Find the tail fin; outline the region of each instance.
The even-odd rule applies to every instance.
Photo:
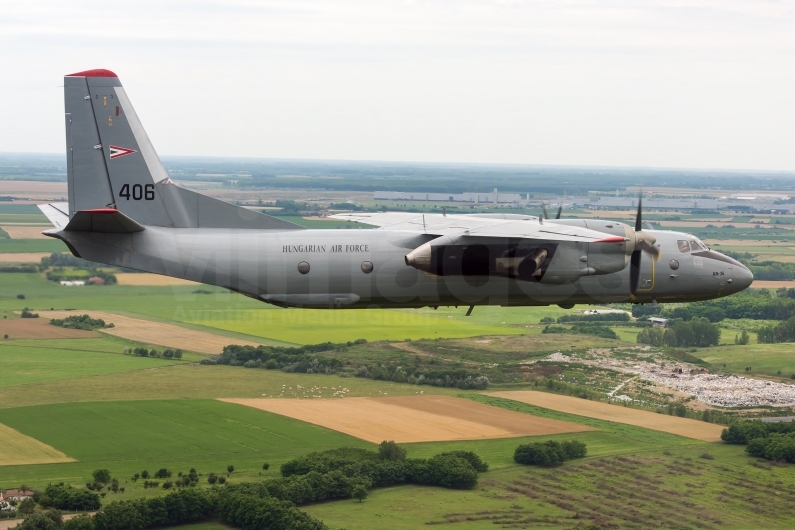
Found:
[[[65,98],[69,209],[70,218],[80,211],[113,208],[142,225],[182,228],[235,228],[302,229],[299,225],[261,214],[180,188],[172,183],[132,106],[116,74],[107,70],[90,70],[65,76]]]

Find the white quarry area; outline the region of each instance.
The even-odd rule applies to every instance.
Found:
[[[608,350],[589,350],[586,358],[577,358],[557,352],[541,360],[555,362],[573,362],[629,374],[633,374],[644,380],[688,394],[707,404],[724,407],[769,406],[795,406],[795,385],[731,375],[710,374],[701,367],[687,363],[654,358],[655,354],[651,352],[649,346],[635,348],[650,356],[648,361],[614,358]],[[612,392],[614,399],[630,399],[624,395],[615,396],[615,392],[621,388],[623,384]]]

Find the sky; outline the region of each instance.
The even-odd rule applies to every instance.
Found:
[[[453,0],[409,1],[381,0],[169,1],[0,0],[0,71],[4,72],[0,94],[0,152],[62,152],[64,148],[62,76],[95,67],[116,71],[159,154],[277,158],[789,170],[795,169],[795,2],[758,0],[621,0],[491,1]]]

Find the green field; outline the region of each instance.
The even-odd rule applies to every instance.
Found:
[[[522,329],[491,326],[437,317],[426,311],[394,310],[338,310],[334,311],[306,309],[260,309],[233,312],[230,319],[225,312],[210,312],[206,318],[187,320],[192,323],[255,336],[265,337],[282,341],[301,344],[311,344],[329,341],[340,342],[363,337],[369,341],[382,340],[395,340],[446,337],[450,338],[497,334],[522,333]]]
[[[461,392],[457,388],[427,387],[418,388],[414,385],[393,383],[363,378],[341,378],[337,375],[329,375],[286,373],[277,370],[248,369],[226,366],[210,366],[187,363],[169,365],[168,361],[154,358],[152,368],[96,375],[84,378],[64,379],[0,388],[0,408],[12,408],[44,404],[126,400],[143,400],[197,398],[215,398],[304,397],[306,390],[298,390],[298,384],[305,389],[314,386],[321,387],[319,394],[325,397],[332,397],[333,387],[350,389],[348,396],[414,395],[420,392],[452,394]]]
[[[68,249],[62,241],[55,239],[16,239],[0,238],[0,253],[17,253],[40,252],[68,252]],[[43,227],[42,230],[47,229]]]
[[[113,373],[162,367],[181,362],[154,358],[145,358],[121,354],[123,347],[119,347],[118,342],[113,340],[99,338],[95,339],[77,339],[56,341],[62,348],[53,347],[53,341],[12,341],[0,342],[0,388],[11,387],[47,381],[66,380]]]
[[[0,475],[3,486],[24,481],[34,486],[61,481],[80,485],[89,480],[93,470],[100,467],[109,468],[118,478],[125,478],[144,469],[155,470],[167,466],[176,473],[194,467],[203,473],[224,471],[229,463],[236,467],[235,477],[253,479],[257,477],[265,461],[276,465],[307,452],[342,446],[370,447],[370,444],[337,432],[247,407],[210,400],[153,400],[98,403],[74,403],[4,409],[0,409],[0,422],[59,450],[79,461],[75,463],[31,466],[6,466],[0,469]]]
[[[725,369],[733,372],[744,373],[746,367],[750,366],[752,370],[751,374],[771,376],[780,376],[788,378],[795,373],[795,357],[792,343],[768,344],[756,344],[752,342],[749,346],[737,346],[732,343],[702,350],[696,355],[715,366],[721,368],[725,365]],[[726,329],[722,333],[727,334]]]

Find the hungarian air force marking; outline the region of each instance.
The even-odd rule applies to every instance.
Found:
[[[110,152],[110,159],[114,159],[131,154],[135,153],[137,151],[130,149],[112,145],[109,146]]]

